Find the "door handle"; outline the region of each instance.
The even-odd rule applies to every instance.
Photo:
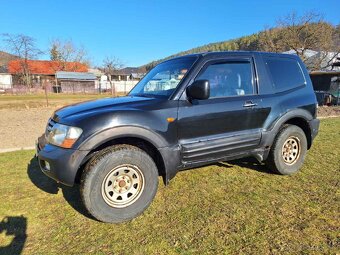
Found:
[[[253,107],[257,106],[257,103],[253,103],[252,101],[246,101],[244,105],[242,106],[245,107]]]

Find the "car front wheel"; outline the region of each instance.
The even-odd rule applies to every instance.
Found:
[[[117,145],[105,149],[94,156],[88,163],[85,168],[81,178],[80,191],[83,203],[90,214],[95,218],[100,221],[112,223],[117,223],[126,221],[136,217],[142,213],[151,203],[156,193],[158,185],[158,170],[152,158],[144,151],[136,147],[129,145]]]

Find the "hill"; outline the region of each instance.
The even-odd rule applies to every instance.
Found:
[[[305,47],[312,50],[317,50],[334,51],[339,52],[340,46],[340,25],[335,26],[325,22],[320,22],[318,23],[312,23],[294,26],[276,27],[238,38],[220,42],[216,42],[186,50],[159,60],[153,61],[143,66],[148,70],[149,70],[157,64],[165,60],[175,57],[189,54],[216,51],[234,51],[238,50],[251,51],[268,51],[281,52],[290,50],[293,46],[289,46],[290,42],[299,49],[300,40],[307,38],[308,45]],[[323,47],[327,44],[328,48]],[[318,30],[321,33],[317,33]]]
[[[245,36],[235,39],[225,40],[227,41],[216,42],[197,47],[184,51],[174,54],[162,59],[154,61],[145,65],[146,69],[148,70],[157,64],[165,60],[172,58],[189,54],[206,52],[219,51],[233,51],[237,50],[256,51],[260,51],[259,38],[260,33],[256,33],[251,35]]]
[[[7,68],[8,62],[17,58],[15,55],[10,54],[3,51],[0,51],[0,69],[2,70],[6,70]]]

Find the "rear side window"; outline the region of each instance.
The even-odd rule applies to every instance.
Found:
[[[300,86],[306,84],[306,82],[301,68],[299,64],[296,60],[288,58],[280,58],[268,57],[264,59],[272,78],[275,88],[276,92],[280,92],[295,88]]]

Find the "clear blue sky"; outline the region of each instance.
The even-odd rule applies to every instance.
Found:
[[[86,48],[93,63],[99,65],[105,56],[116,56],[123,60],[126,66],[138,66],[169,55],[201,45],[234,38],[260,31],[267,26],[273,26],[278,18],[286,15],[292,11],[302,14],[307,11],[316,11],[322,13],[326,20],[334,24],[340,24],[340,0],[300,0],[244,1],[184,0],[154,1],[150,0],[88,1],[71,0],[67,1],[37,0],[0,0],[1,11],[0,20],[0,33],[23,33],[36,38],[38,46],[43,50],[47,49],[50,41],[54,38],[72,39],[75,44],[81,44]],[[48,59],[48,54],[40,58]]]

